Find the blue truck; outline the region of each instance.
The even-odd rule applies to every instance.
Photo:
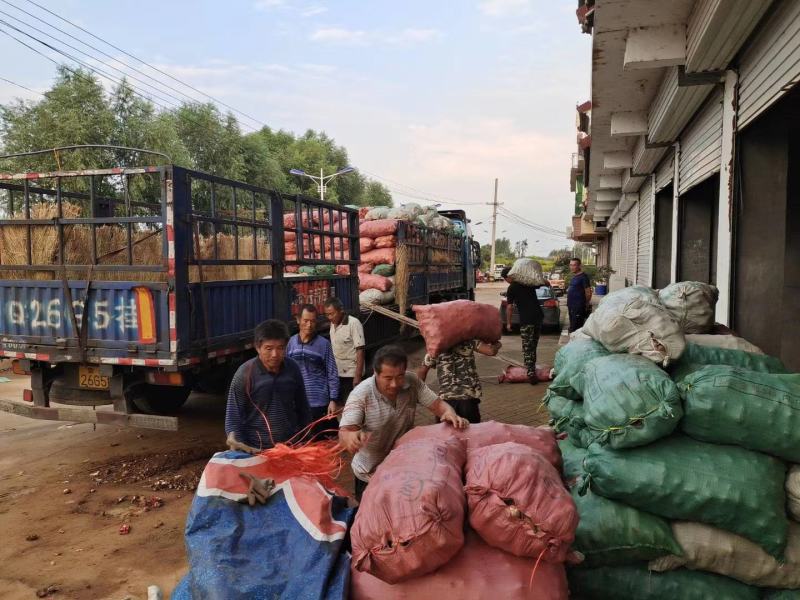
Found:
[[[39,419],[116,424],[168,430],[178,429],[176,412],[194,390],[222,393],[237,366],[253,355],[252,332],[257,323],[272,317],[290,322],[304,302],[321,306],[331,295],[340,298],[349,312],[362,315],[369,346],[382,345],[399,334],[396,322],[358,307],[358,211],[302,196],[292,196],[177,166],[161,166],[40,173],[0,174],[0,357],[12,360],[15,372],[30,374],[31,385],[21,400],[0,400],[0,410]],[[406,223],[397,235],[415,246],[409,298],[414,303],[474,297],[476,248],[468,234],[466,214],[451,214],[461,225],[458,233],[445,235]],[[294,240],[298,251],[292,257],[284,252],[287,239]],[[442,262],[442,251],[452,257]]]

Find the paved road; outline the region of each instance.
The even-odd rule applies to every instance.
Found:
[[[195,394],[184,408],[180,432],[160,432],[107,426],[37,421],[0,413],[0,527],[4,542],[0,548],[0,599],[9,600],[34,598],[37,590],[53,585],[59,589],[54,598],[86,599],[146,598],[146,585],[157,584],[169,592],[186,570],[183,527],[192,495],[190,488],[210,454],[222,448],[223,400]],[[546,411],[540,407],[546,385],[498,384],[496,378],[505,366],[493,358],[479,357],[478,366],[484,385],[483,418],[513,423],[538,424],[547,421]],[[0,398],[19,398],[27,379],[13,376],[9,383],[0,383]],[[540,346],[540,361],[551,364],[558,345],[558,335],[543,336]],[[506,284],[481,284],[477,300],[499,305],[499,294]],[[502,353],[521,361],[520,336],[504,336]],[[406,342],[415,366],[424,352],[420,339]],[[144,502],[154,496],[163,500],[163,506],[153,508]],[[420,413],[418,423],[432,423],[431,415]],[[129,535],[119,535],[121,524],[132,526]]]

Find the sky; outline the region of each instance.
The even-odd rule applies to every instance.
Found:
[[[475,237],[488,244],[494,179],[499,178],[499,199],[504,208],[532,222],[564,231],[572,214],[573,196],[569,190],[569,167],[576,140],[575,106],[589,98],[591,39],[580,33],[573,0],[403,0],[231,0],[161,1],[35,0],[40,5],[245,114],[237,114],[245,132],[266,125],[299,133],[309,129],[323,130],[348,149],[352,165],[389,186],[396,203],[441,201],[443,208],[464,208],[472,220]],[[17,97],[35,99],[52,84],[56,65],[0,33],[0,77],[32,89],[27,91],[0,80],[0,104]],[[131,58],[46,13],[29,0],[0,0],[0,20],[20,26],[11,16],[22,19],[55,36],[65,37],[42,22],[48,22],[133,65]],[[541,255],[572,242],[535,231],[507,213],[498,217],[497,237],[528,241],[528,253]],[[198,94],[138,64],[140,68],[189,94]],[[72,44],[94,55],[98,53],[70,39]],[[38,45],[46,55],[57,55]]]

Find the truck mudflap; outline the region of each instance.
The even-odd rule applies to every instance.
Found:
[[[128,426],[169,431],[178,431],[179,421],[177,417],[134,413],[125,413],[112,410],[96,410],[92,407],[60,406],[37,406],[28,401],[20,400],[0,399],[0,411],[6,412],[29,418],[45,420]]]

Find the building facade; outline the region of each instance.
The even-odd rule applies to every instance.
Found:
[[[591,223],[598,249],[616,273],[612,286],[640,284],[659,288],[676,281],[693,280],[715,284],[720,292],[716,319],[796,369],[800,367],[800,186],[790,175],[800,173],[800,23],[800,0],[579,0],[578,16],[583,32],[592,36],[592,81],[590,118],[583,153],[581,181],[585,196],[580,214],[573,218],[573,235],[579,240],[585,223]]]

